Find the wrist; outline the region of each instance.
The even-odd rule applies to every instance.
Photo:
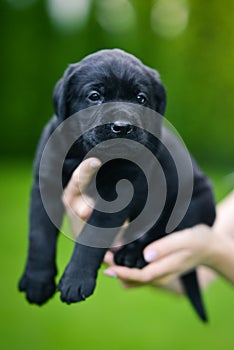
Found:
[[[234,283],[234,272],[233,268],[234,264],[234,244],[233,239],[224,235],[223,236],[214,232],[213,234],[213,238],[209,256],[205,264],[207,266],[211,268],[215,271],[229,280],[233,283]]]
[[[204,262],[204,265],[215,270],[217,270],[223,259],[223,257],[225,253],[225,247],[226,245],[224,244],[223,237],[220,237],[216,232],[212,232],[211,235],[212,235],[211,238],[206,258]]]

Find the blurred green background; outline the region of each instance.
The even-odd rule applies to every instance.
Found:
[[[217,201],[224,197],[234,186],[233,168],[234,150],[233,144],[234,124],[233,120],[234,102],[234,1],[172,0],[17,0],[2,0],[0,4],[1,20],[1,102],[0,173],[2,234],[1,239],[1,298],[0,349],[38,349],[49,350],[75,347],[79,349],[177,349],[234,349],[234,307],[233,288],[220,278],[203,293],[210,318],[208,326],[201,324],[185,299],[172,296],[162,292],[145,288],[129,291],[122,290],[118,282],[100,274],[95,295],[84,303],[68,306],[60,303],[58,295],[42,308],[28,305],[16,289],[17,281],[22,271],[27,247],[27,227],[28,197],[31,180],[31,165],[35,148],[42,128],[52,113],[51,97],[54,85],[68,64],[79,60],[86,55],[99,49],[118,47],[133,53],[150,66],[158,69],[167,88],[168,102],[166,116],[177,129],[201,166],[213,180]],[[58,252],[58,264],[60,275],[71,253],[72,243],[61,235]]]

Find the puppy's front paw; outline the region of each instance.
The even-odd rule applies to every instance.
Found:
[[[60,281],[58,288],[61,293],[61,300],[66,303],[69,304],[77,302],[84,300],[93,293],[96,283],[96,278],[90,275],[86,272],[84,272],[70,273],[66,271]]]
[[[54,278],[52,278],[42,281],[28,277],[26,272],[22,277],[19,283],[19,290],[26,293],[26,297],[29,302],[32,303],[40,305],[44,304],[47,300],[51,298],[55,292],[56,288]]]

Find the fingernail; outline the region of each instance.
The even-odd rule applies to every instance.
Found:
[[[148,252],[144,253],[144,259],[148,262],[152,262],[157,256],[157,252],[155,251],[146,251]]]
[[[98,168],[101,164],[102,163],[98,160],[95,159],[93,160],[89,163],[89,167],[92,169],[94,169]]]
[[[117,276],[117,274],[111,270],[109,269],[105,270],[104,269],[104,274],[110,277],[116,278]]]

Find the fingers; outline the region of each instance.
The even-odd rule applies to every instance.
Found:
[[[66,209],[68,213],[72,211],[74,215],[75,214],[79,216],[84,219],[90,215],[92,211],[92,206],[93,202],[89,197],[83,194],[85,190],[90,182],[93,176],[101,166],[101,161],[96,158],[89,158],[82,162],[74,172],[68,184],[63,193],[63,197],[62,199]]]
[[[79,165],[73,173],[71,178],[64,192],[66,198],[68,199],[77,195],[79,195],[83,192],[84,192],[91,180],[91,179],[101,165],[101,161],[99,159],[95,158],[88,158]]]
[[[170,254],[174,253],[187,247],[189,239],[191,238],[191,230],[193,229],[188,229],[178,232],[174,233],[171,235],[154,242],[147,246],[144,250],[144,257],[147,262],[150,262],[155,261]]]
[[[151,283],[153,280],[161,278],[163,284],[165,276],[173,276],[185,271],[188,267],[188,262],[183,264],[182,263],[188,261],[188,251],[183,249],[187,244],[188,230],[179,232],[152,243],[144,249],[144,256],[146,260],[151,263],[142,269],[134,268],[129,268],[122,266],[115,265],[113,261],[113,254],[107,253],[105,260],[110,266],[104,273],[109,276],[113,277],[117,277],[126,282],[130,282]]]
[[[166,277],[170,275],[177,276],[186,271],[190,266],[188,262],[184,263],[187,259],[187,253],[186,251],[182,253],[176,253],[168,256],[155,262],[153,262],[142,269],[134,268],[129,268],[122,266],[116,266],[118,265],[111,266],[103,272],[107,275],[113,277],[117,277],[125,281],[140,282],[145,284],[148,283],[150,284],[153,280]]]
[[[66,207],[67,212],[70,218],[72,216],[76,217],[80,217],[82,220],[86,220],[91,214],[94,206],[94,202],[93,199],[85,195],[81,195],[83,196],[77,196],[77,198],[74,198],[72,202],[71,207]]]
[[[147,262],[155,261],[161,258],[174,253],[181,251],[185,249],[193,248],[194,250],[197,248],[202,249],[202,245],[206,246],[207,240],[210,236],[210,229],[208,226],[200,224],[202,225],[197,225],[191,228],[176,232],[168,236],[154,242],[147,246],[144,251],[144,257]]]
[[[208,227],[204,225],[197,225],[195,227],[178,232],[154,242],[145,248],[144,253],[145,260],[150,264],[142,269],[124,267],[115,265],[112,261],[113,257],[109,255],[106,260],[110,265],[108,269],[104,271],[105,274],[112,277],[118,277],[125,288],[132,288],[137,286],[146,284],[166,287],[171,285],[170,289],[181,293],[181,288],[176,284],[171,282],[177,279],[184,273],[203,263],[207,254],[206,247],[210,245],[210,241],[212,236]]]
[[[101,164],[102,164],[100,160],[96,158],[88,158],[80,164],[80,166],[73,172],[74,177],[78,179],[78,183],[81,194],[86,189],[91,180],[93,176],[101,166]]]
[[[115,265],[114,260],[114,255],[111,251],[107,251],[104,258],[104,263],[105,263],[111,266]]]
[[[117,277],[120,279],[124,286],[128,286],[129,287],[138,285],[147,284],[153,280],[154,278],[154,273],[153,275],[151,271],[143,271],[144,269],[141,270],[136,268],[129,268],[121,266],[112,266],[103,272],[105,274],[110,277]]]
[[[181,284],[176,273],[174,274],[172,273],[166,276],[152,279],[152,275],[150,273],[140,272],[143,270],[133,269],[122,267],[120,269],[119,268],[110,268],[103,272],[108,276],[119,278],[121,284],[124,289],[129,289],[138,288],[147,285],[154,287],[161,288],[179,295],[183,294],[184,292]]]
[[[107,276],[112,277],[119,278],[121,284],[124,289],[131,289],[145,285],[149,285],[162,288],[177,294],[183,294],[183,290],[180,283],[178,278],[181,273],[181,266],[183,266],[182,272],[185,267],[179,263],[181,260],[181,254],[173,254],[173,255],[152,263],[142,269],[123,267],[125,266],[119,266],[114,263],[114,255],[110,250],[105,254],[104,262],[110,266],[104,272]],[[173,265],[173,269],[171,268]]]

